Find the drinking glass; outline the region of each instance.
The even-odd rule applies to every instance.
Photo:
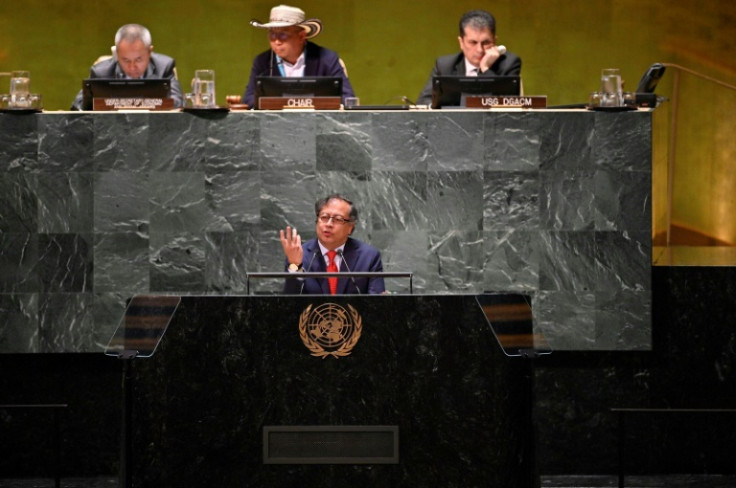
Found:
[[[601,76],[601,107],[619,107],[623,105],[622,83],[620,71],[619,69],[603,69]]]
[[[10,89],[9,93],[10,97],[10,106],[17,108],[24,108],[29,106],[30,82],[30,71],[12,71],[10,81]]]
[[[194,106],[200,108],[212,108],[216,106],[215,83],[215,74],[214,70],[205,69],[195,70],[195,76],[192,82],[192,90],[194,97]]]

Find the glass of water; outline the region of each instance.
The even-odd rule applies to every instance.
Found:
[[[10,97],[10,107],[21,108],[27,107],[31,104],[29,98],[30,92],[30,71],[12,71],[10,81],[10,89],[9,93]]]
[[[192,90],[194,97],[194,106],[200,108],[213,108],[216,106],[215,89],[215,74],[214,70],[205,69],[195,70],[195,76],[192,82]]]

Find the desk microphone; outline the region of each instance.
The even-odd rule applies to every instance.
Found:
[[[343,250],[338,250],[337,252],[345,266],[348,272],[351,273],[351,271],[343,254]],[[358,294],[362,294],[358,286],[354,276],[349,276],[352,281],[356,289]]]
[[[307,268],[306,267],[305,271],[311,271],[311,267],[314,260],[319,253],[319,249],[317,249],[313,251],[312,257]],[[299,294],[303,294],[303,290],[305,285],[306,280],[304,279],[303,278]]]

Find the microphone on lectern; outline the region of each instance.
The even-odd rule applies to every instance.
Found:
[[[351,271],[344,257],[343,252],[342,250],[338,250],[337,252],[340,257],[341,257],[342,263],[344,263],[346,268],[349,273],[351,273]],[[356,289],[358,294],[362,294],[358,286],[354,276],[349,276],[352,281]]]
[[[307,272],[311,271],[311,267],[314,261],[314,260],[318,254],[321,254],[318,248],[313,251],[311,260],[310,261],[307,267],[307,268],[303,270]],[[302,280],[302,281],[299,294],[303,294],[303,290],[305,285],[305,280]]]

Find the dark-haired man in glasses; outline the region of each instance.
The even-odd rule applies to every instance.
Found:
[[[295,228],[288,227],[280,232],[280,238],[286,258],[286,270],[294,274],[296,279],[287,279],[283,291],[288,294],[377,294],[385,292],[384,279],[379,277],[325,278],[299,278],[300,272],[383,272],[380,250],[349,236],[355,229],[358,213],[352,202],[341,195],[333,194],[316,202],[315,207],[317,237],[302,244],[301,237]]]

